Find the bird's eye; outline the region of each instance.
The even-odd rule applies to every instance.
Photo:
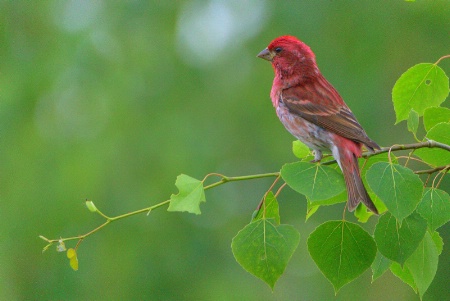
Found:
[[[277,47],[276,49],[275,47],[275,52],[278,53],[279,53],[283,50],[282,49],[281,47]]]

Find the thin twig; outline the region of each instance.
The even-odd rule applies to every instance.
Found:
[[[430,175],[434,173],[435,172],[442,171],[440,170],[450,169],[450,165],[446,165],[444,166],[440,166],[432,169],[424,170],[414,171],[415,174],[430,174]]]
[[[254,179],[269,177],[277,177],[281,174],[278,172],[272,172],[274,173],[270,173],[251,175],[245,176],[229,177],[221,175],[219,176],[223,176],[221,180],[209,185],[204,187],[204,191],[205,190],[224,184],[228,182],[239,181]]]

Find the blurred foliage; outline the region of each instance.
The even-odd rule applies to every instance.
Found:
[[[209,192],[200,216],[159,211],[125,220],[87,239],[77,253],[80,268],[76,273],[68,267],[66,256],[48,251],[41,255],[43,244],[37,235],[45,233],[52,237],[66,236],[96,227],[102,220],[84,208],[84,199],[92,199],[106,214],[114,215],[148,206],[168,198],[176,189],[174,185],[177,174],[184,173],[200,178],[210,172],[237,175],[277,171],[282,164],[296,160],[291,151],[292,138],[277,119],[268,96],[273,75],[268,65],[254,56],[278,35],[294,34],[313,48],[322,72],[340,92],[370,136],[382,146],[413,141],[404,137],[406,122],[395,126],[395,117],[391,100],[392,88],[399,75],[419,62],[434,62],[449,51],[450,2],[446,0],[416,2],[394,1],[306,1],[299,3],[288,1],[124,1],[120,2],[79,0],[65,1],[2,1],[0,6],[0,295],[2,300],[128,300],[137,299],[160,300],[321,300],[334,298],[334,291],[307,254],[304,238],[273,294],[265,284],[241,269],[231,254],[231,239],[250,218],[271,180],[229,184]],[[335,299],[398,300],[418,300],[409,287],[388,273],[372,284],[369,272],[343,288]],[[341,212],[336,206],[315,215],[305,224],[306,201],[285,189],[278,199],[283,220],[293,224],[305,238],[322,219],[339,218]],[[447,288],[450,262],[449,250],[445,245],[436,277],[423,300],[449,300],[450,293]],[[444,242],[450,241],[450,232],[447,224],[441,231]],[[441,63],[443,70],[450,68],[448,60]],[[447,180],[441,187],[447,191],[450,184]]]

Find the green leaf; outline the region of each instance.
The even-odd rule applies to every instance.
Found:
[[[423,195],[422,202],[417,206],[417,211],[423,218],[427,220],[428,227],[433,231],[450,221],[450,195],[446,192],[440,189],[426,188]]]
[[[426,291],[433,280],[435,276],[437,270],[438,262],[438,250],[430,234],[427,232],[424,238],[414,253],[408,259],[405,264],[408,268],[412,275],[415,283],[417,287],[421,298]]]
[[[242,267],[250,273],[266,282],[272,289],[278,279],[283,273],[289,261],[298,245],[300,238],[299,232],[292,225],[279,225],[275,219],[262,216],[252,222],[242,229],[232,240],[232,250],[235,258]],[[277,209],[278,205],[274,197],[270,206]]]
[[[425,220],[418,214],[414,213],[403,220],[401,227],[397,220],[388,212],[381,216],[376,226],[374,233],[374,237],[380,253],[387,258],[397,262],[403,264],[416,249],[425,235],[427,225]]]
[[[434,148],[423,148],[415,150],[415,154],[419,157],[426,162],[434,166],[446,165],[450,163],[450,152],[442,149]],[[426,135],[427,139],[433,140],[449,145],[450,143],[450,123],[439,123],[430,129]]]
[[[418,129],[419,121],[419,116],[417,112],[413,110],[411,110],[407,121],[407,125],[408,131],[412,132],[414,135],[415,138]]]
[[[354,213],[355,217],[359,218],[358,219],[358,222],[365,223],[369,220],[370,217],[374,215],[374,213],[370,211],[368,211],[366,206],[362,206],[362,203],[360,203],[357,207]]]
[[[319,226],[312,232],[307,241],[309,253],[323,274],[333,284],[336,294],[342,286],[343,286],[356,278],[369,268],[374,260],[376,253],[376,246],[372,237],[362,228],[359,225],[344,221],[329,221]]]
[[[279,208],[278,203],[275,197],[274,196],[273,192],[270,191],[265,198],[264,202],[263,202],[261,207],[256,215],[253,219],[252,221],[256,221],[264,218],[269,219],[273,219],[276,226],[280,224]]]
[[[398,161],[395,155],[391,153],[389,157],[389,153],[382,153],[371,157],[367,159],[359,159],[359,163],[361,171],[361,175],[362,179],[367,191],[373,202],[378,210],[379,214],[384,213],[387,209],[384,203],[380,199],[374,192],[368,184],[366,176],[367,171],[377,162],[390,162],[397,163]]]
[[[89,211],[93,212],[97,212],[98,210],[93,202],[89,200],[86,200],[85,204]]]
[[[445,107],[430,107],[432,108],[427,108],[424,113],[423,120],[424,126],[426,131],[428,131],[433,127],[439,123],[443,123],[442,122],[446,123],[450,122],[450,109],[449,109]]]
[[[417,293],[417,287],[414,281],[414,279],[408,267],[406,266],[402,266],[396,262],[392,262],[392,263],[390,267],[391,272],[400,279],[407,284],[410,285],[413,290]]]
[[[176,195],[172,194],[170,198],[170,203],[167,211],[185,211],[196,214],[201,214],[200,207],[200,203],[205,201],[205,195],[203,187],[203,182],[201,181],[183,174],[182,174],[177,177],[175,185],[179,189],[179,193]]]
[[[309,205],[312,203],[308,202],[307,210],[305,220],[305,222],[308,221],[308,220],[311,216],[315,214],[320,207],[320,205]]]
[[[293,140],[292,150],[294,154],[296,157],[301,159],[307,157],[311,152],[308,146],[305,145],[305,144],[298,140],[294,141]]]
[[[386,270],[388,270],[392,262],[392,261],[385,257],[379,252],[377,252],[375,259],[371,266],[373,274],[372,277],[372,282],[373,282],[382,275],[383,275]]]
[[[423,188],[423,184],[418,175],[417,175],[410,169],[397,164],[391,164],[387,162],[375,163],[366,173],[366,178],[370,187],[386,206],[391,214],[393,215],[401,222],[405,217],[410,215],[415,209],[422,197]]]
[[[361,175],[364,176],[371,167],[375,164],[379,162],[387,162],[391,161],[393,163],[397,164],[398,160],[394,153],[389,154],[387,153],[382,153],[371,157],[367,159],[360,159],[359,162],[360,167],[361,171]]]
[[[333,205],[339,203],[343,203],[347,201],[347,192],[344,190],[343,192],[339,194],[328,199],[317,201],[310,201],[308,197],[306,197],[307,201],[307,209],[306,222],[320,207],[321,206],[326,206]]]
[[[432,238],[435,244],[439,255],[442,253],[443,249],[443,244],[444,246],[443,240],[439,233],[440,232],[434,231],[433,232],[431,235]]]
[[[294,190],[308,197],[308,199],[312,202],[319,200],[325,200],[333,197],[345,190],[345,185],[342,174],[332,167],[304,162],[297,162],[295,163],[285,164],[281,170],[281,175],[284,181]]]
[[[446,98],[449,93],[449,80],[444,71],[438,65],[427,63],[423,63],[414,66],[406,71],[397,81],[394,86],[392,93],[393,102],[396,115],[396,123],[407,119],[411,110],[415,110],[419,116],[422,116],[425,110],[430,107],[439,106]]]

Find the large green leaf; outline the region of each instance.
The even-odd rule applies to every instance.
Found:
[[[343,286],[356,278],[369,268],[374,260],[376,253],[376,246],[372,237],[362,228],[359,225],[344,221],[329,221],[317,227],[310,235],[307,242],[309,253],[321,271],[332,284],[336,293]]]
[[[423,195],[422,202],[418,206],[417,211],[421,216],[427,220],[428,227],[433,231],[450,221],[450,195],[446,192],[440,189],[426,188]]]
[[[179,190],[179,193],[176,195],[172,194],[170,198],[170,203],[167,211],[186,211],[190,213],[199,214],[201,213],[200,208],[200,203],[205,201],[205,195],[203,187],[203,182],[186,175],[182,174],[178,176],[175,184]]]
[[[381,216],[380,218],[374,232],[374,237],[380,253],[387,258],[397,262],[403,264],[416,249],[426,233],[427,223],[419,214],[414,213],[403,220],[401,227],[397,220],[388,212]]]
[[[415,209],[422,197],[423,188],[423,184],[418,175],[417,175],[410,169],[397,164],[393,164],[386,162],[377,162],[366,172],[366,178],[369,185],[376,195],[381,199],[388,209],[390,213],[396,217],[401,222],[405,217],[410,215]]]
[[[422,116],[425,110],[430,107],[439,106],[446,98],[449,93],[449,80],[444,71],[438,65],[427,63],[423,63],[414,66],[407,70],[397,81],[394,86],[392,93],[393,102],[396,115],[396,123],[407,119],[412,109]]]
[[[408,268],[412,276],[420,294],[421,298],[433,280],[435,276],[437,270],[439,253],[435,243],[432,238],[428,231],[424,237],[424,238],[415,251],[408,259],[405,264]]]
[[[250,273],[266,282],[272,289],[278,279],[283,273],[291,257],[298,245],[300,238],[298,231],[292,225],[279,225],[278,204],[273,195],[268,195],[261,209],[251,223],[238,232],[232,241],[232,250],[235,258],[240,265]]]
[[[415,151],[416,155],[426,162],[434,166],[446,165],[450,164],[450,152],[442,149],[436,148],[422,148]],[[427,139],[434,140],[445,144],[450,145],[450,123],[438,123],[428,131],[427,136],[426,134]]]
[[[424,126],[426,131],[428,131],[433,127],[439,123],[445,122],[446,123],[450,122],[450,109],[445,107],[433,107],[426,109],[424,113],[423,120]]]
[[[308,197],[311,202],[329,199],[339,194],[345,190],[345,183],[342,174],[332,167],[318,164],[314,164],[306,162],[297,162],[295,163],[285,164],[281,170],[281,175],[284,181],[294,190]]]

